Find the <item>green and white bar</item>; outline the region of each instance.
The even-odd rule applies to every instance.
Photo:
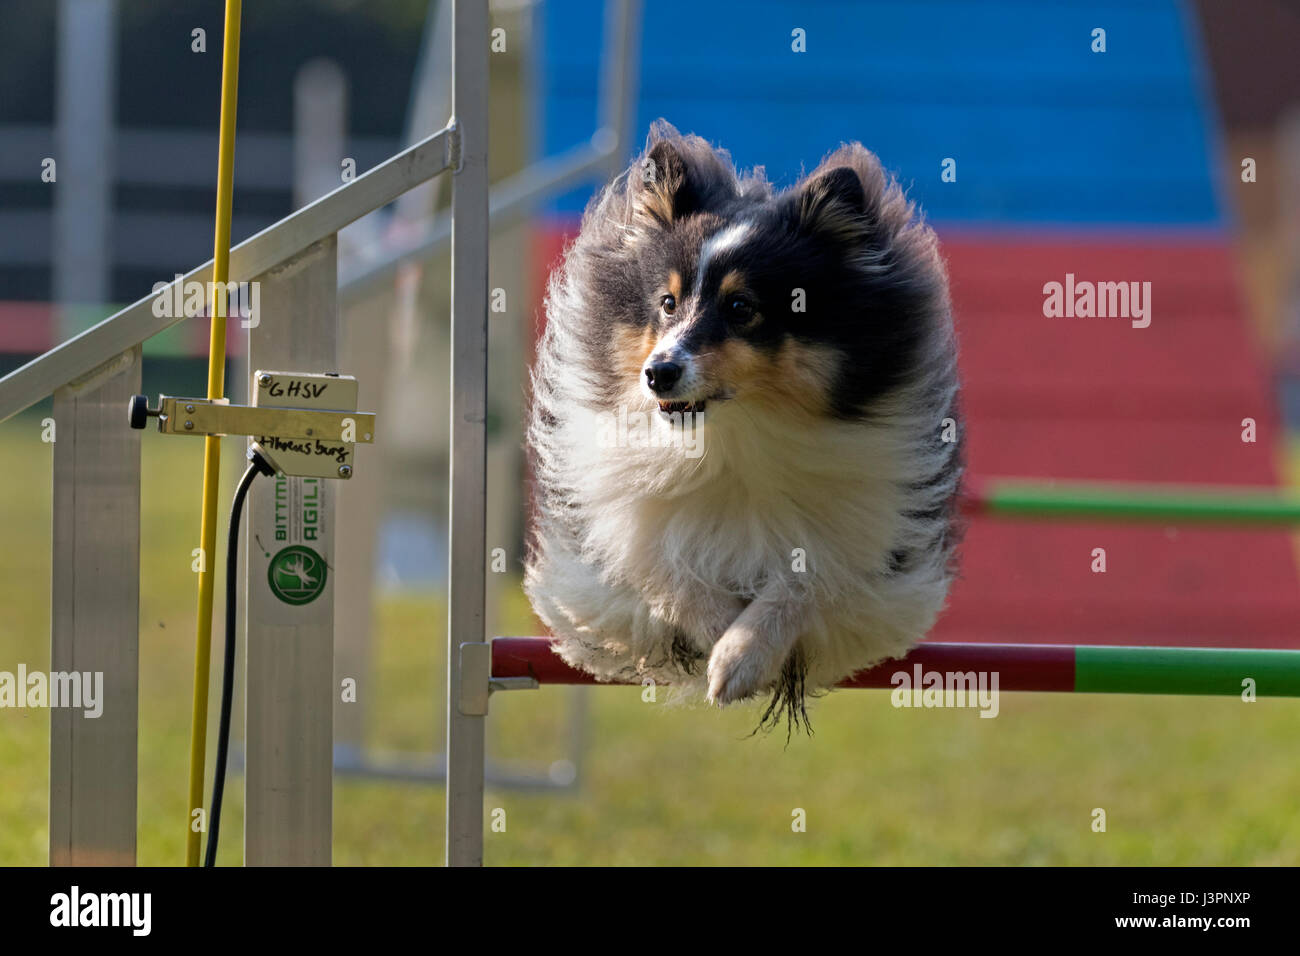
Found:
[[[1210,523],[1252,526],[1300,525],[1300,497],[1279,495],[1271,491],[1231,487],[1172,484],[1053,483],[1015,479],[990,479],[983,481],[968,481],[961,501],[966,514],[1016,518],[1140,521],[1163,523]]]

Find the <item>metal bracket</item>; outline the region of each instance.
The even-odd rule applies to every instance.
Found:
[[[460,714],[467,716],[487,716],[490,690],[491,645],[487,642],[465,642],[458,645],[460,653],[458,707]]]
[[[226,400],[160,396],[158,408],[150,408],[145,395],[136,395],[130,400],[130,426],[142,430],[150,417],[158,419],[158,431],[163,434],[217,436],[242,435],[256,439],[274,458],[276,465],[285,475],[346,479],[351,477],[354,444],[374,442],[376,415],[355,411],[356,383],[350,376],[310,373],[258,372],[254,377],[260,391],[271,401],[288,399],[314,407],[281,406],[277,404],[233,405]]]
[[[150,416],[158,418],[158,431],[165,434],[271,436],[284,439],[316,438],[322,441],[373,442],[375,417],[373,413],[323,411],[309,409],[233,405],[221,400],[160,396],[159,409],[147,411]]]
[[[446,134],[446,163],[452,169],[453,173],[459,172],[462,166],[461,136],[455,116],[451,116],[445,128]]]
[[[491,694],[500,691],[537,689],[540,685],[534,677],[490,677],[491,642],[466,642],[460,644],[460,690],[458,707],[461,713],[468,716],[482,716],[488,714],[488,704]]]
[[[535,677],[494,677],[489,679],[489,693],[501,691],[538,689],[541,685]]]

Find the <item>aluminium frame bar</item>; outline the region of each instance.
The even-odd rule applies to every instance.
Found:
[[[482,866],[486,702],[490,672],[485,631],[488,320],[488,14],[486,0],[455,0],[453,11],[452,97],[454,122],[460,132],[459,160],[453,177],[451,240],[451,409],[449,507],[449,603],[446,714],[446,861],[449,866]]]
[[[556,156],[540,160],[521,172],[498,183],[492,192],[488,215],[493,228],[507,227],[521,222],[545,199],[568,188],[580,185],[604,173],[616,151],[599,147],[591,143],[582,143]],[[352,262],[341,266],[340,293],[346,302],[363,297],[392,279],[402,265],[426,259],[442,252],[450,245],[452,230],[451,217],[440,215],[409,239],[401,240],[378,262]],[[601,140],[602,129],[593,135],[593,141]]]
[[[490,193],[489,216],[493,228],[514,226],[535,211],[540,203],[566,190],[594,180],[606,180],[618,174],[629,157],[636,120],[636,93],[638,85],[641,0],[607,0],[600,71],[599,125],[588,141],[579,143],[558,154],[540,159],[516,174],[497,183]],[[442,213],[421,227],[415,235],[399,240],[376,261],[341,262],[340,293],[345,301],[355,301],[394,275],[403,264],[442,254],[450,244],[450,218]]]
[[[331,235],[370,212],[396,199],[399,195],[456,165],[457,132],[450,125],[233,247],[230,254],[229,282],[249,281]],[[107,358],[123,353],[188,317],[154,315],[153,305],[159,295],[171,295],[177,283],[199,282],[206,286],[212,279],[212,259],[157,292],[149,294],[0,379],[0,422],[8,419],[100,366]]]
[[[536,166],[500,188],[495,209],[490,210],[487,174],[488,28],[486,5],[470,0],[455,0],[453,11],[453,116],[460,133],[460,161],[454,175],[450,232],[452,266],[451,431],[446,779],[446,863],[451,866],[482,866],[484,841],[485,725],[492,690],[491,647],[485,634],[486,548],[487,268],[490,221],[523,216],[543,191],[578,182],[617,163],[626,143],[632,90],[630,73],[631,25],[639,20],[640,0],[619,0],[606,37],[621,36],[622,81],[602,109],[603,125],[589,147],[577,147],[538,174]],[[378,267],[344,284],[354,288],[388,273],[403,258],[400,252]],[[412,247],[428,253],[439,244],[441,226],[436,226]]]

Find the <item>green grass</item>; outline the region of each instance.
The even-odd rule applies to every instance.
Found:
[[[981,719],[971,710],[894,710],[883,691],[838,692],[813,704],[814,737],[747,736],[757,719],[755,708],[708,709],[644,701],[635,688],[547,689],[496,695],[488,737],[493,757],[543,764],[566,755],[565,723],[574,694],[588,693],[587,742],[579,790],[560,794],[489,790],[486,807],[504,810],[505,832],[486,833],[486,859],[495,864],[1300,864],[1300,764],[1294,745],[1300,710],[1298,701],[1006,694],[997,719]],[[197,526],[200,444],[145,436],[142,549],[139,861],[172,865],[182,860],[194,620],[194,581],[189,556]],[[28,415],[0,427],[0,464],[7,479],[0,503],[0,670],[49,667],[50,447],[40,443],[39,419]],[[379,605],[375,680],[380,690],[368,709],[370,742],[381,750],[431,751],[440,744],[445,605],[433,594],[383,598]],[[340,780],[335,783],[334,859],[337,864],[427,864],[442,859],[442,790],[420,785]],[[0,864],[43,864],[47,845],[48,713],[0,709]],[[234,776],[229,791],[222,862],[240,862],[242,779]],[[502,618],[509,633],[532,632],[527,608],[515,587]],[[1107,833],[1091,832],[1095,807],[1107,811]],[[791,832],[795,808],[806,811],[807,832]]]

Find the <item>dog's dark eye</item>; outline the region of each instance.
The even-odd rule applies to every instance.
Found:
[[[748,320],[753,315],[753,305],[748,299],[742,296],[733,296],[726,301],[725,313],[732,321],[743,322]]]
[[[676,306],[676,301],[673,295],[669,294],[663,296],[660,303],[662,311],[666,315],[671,315],[675,312]]]

